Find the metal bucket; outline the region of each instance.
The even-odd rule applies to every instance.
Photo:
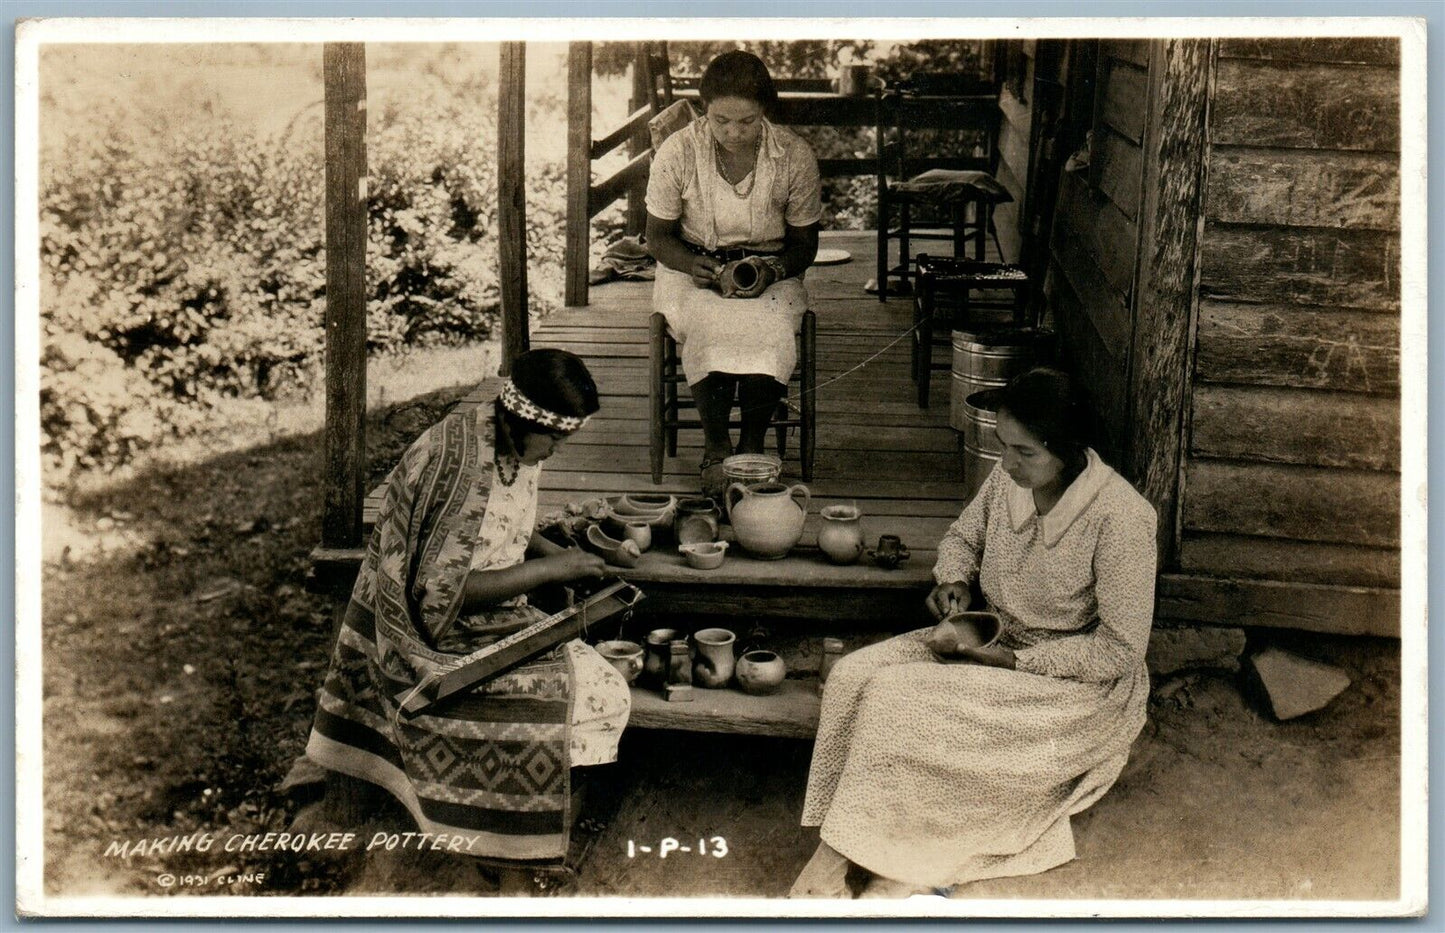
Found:
[[[984,390],[1003,387],[1012,379],[1036,363],[1040,341],[1044,336],[1037,328],[998,326],[978,329],[974,331],[956,330],[952,332],[951,401],[950,424],[956,430],[965,431],[964,403],[969,395]]]
[[[1002,450],[996,435],[996,390],[987,390],[973,393],[962,400],[962,404],[955,406],[955,412],[961,412],[964,479],[966,499],[971,500],[980,488],[994,466],[1001,458]]]

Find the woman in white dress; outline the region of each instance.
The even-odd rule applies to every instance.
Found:
[[[723,487],[722,459],[734,453],[761,453],[773,411],[782,398],[796,362],[794,336],[808,302],[802,276],[816,256],[822,191],[816,159],[805,141],[766,118],[778,95],[764,63],[751,53],[736,51],[717,56],[705,71],[698,89],[706,114],[665,140],[652,162],[646,200],[648,249],[658,262],[653,306],[667,317],[704,430],[703,492],[718,495]],[[723,297],[724,267],[736,261],[745,261],[757,275],[752,286]],[[739,406],[741,427],[735,448],[728,426],[735,399]]]
[[[1003,458],[940,542],[928,607],[936,618],[967,607],[974,583],[1004,627],[996,647],[970,650],[968,664],[941,663],[924,644],[925,628],[846,655],[833,669],[826,687],[801,824],[820,827],[821,845],[793,887],[793,896],[849,896],[843,879],[852,864],[871,873],[864,897],[939,892],[969,881],[1045,871],[1075,857],[1070,817],[1098,800],[1118,777],[1145,719],[1149,684],[1144,658],[1152,622],[1156,565],[1154,508],[1082,442],[1079,426],[1085,420],[1065,374],[1035,368],[1003,389],[996,418]]]

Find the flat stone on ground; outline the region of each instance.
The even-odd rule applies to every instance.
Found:
[[[1251,658],[1250,662],[1265,690],[1276,718],[1283,721],[1322,709],[1351,684],[1351,678],[1340,668],[1305,658],[1277,648],[1268,648]]]
[[[1214,668],[1235,672],[1239,670],[1239,658],[1245,647],[1245,633],[1239,629],[1212,627],[1183,627],[1179,628],[1154,628],[1145,657],[1150,673],[1157,677],[1164,677],[1181,670],[1197,668]]]

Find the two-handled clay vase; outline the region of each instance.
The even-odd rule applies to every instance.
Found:
[[[854,563],[864,551],[864,545],[861,526],[861,512],[856,506],[836,504],[822,508],[819,513],[823,521],[818,533],[818,546],[833,563],[843,565]]]
[[[734,644],[736,640],[734,633],[723,628],[703,628],[694,634],[693,641],[696,651],[693,668],[693,683],[704,688],[719,688],[725,686],[734,674],[735,667]]]
[[[800,540],[810,498],[808,487],[802,484],[787,486],[780,483],[764,483],[747,486],[734,482],[726,491],[728,515],[738,542],[753,556],[762,559],[781,559]],[[800,492],[802,496],[801,503],[795,500]]]

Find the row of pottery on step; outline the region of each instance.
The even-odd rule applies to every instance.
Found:
[[[689,640],[675,629],[658,629],[648,633],[645,658],[642,668],[647,683],[661,689],[686,685],[715,689],[724,687],[733,679],[744,692],[759,695],[774,693],[786,677],[786,664],[774,651],[750,650],[738,658],[734,656],[735,633],[721,628],[699,629]]]

